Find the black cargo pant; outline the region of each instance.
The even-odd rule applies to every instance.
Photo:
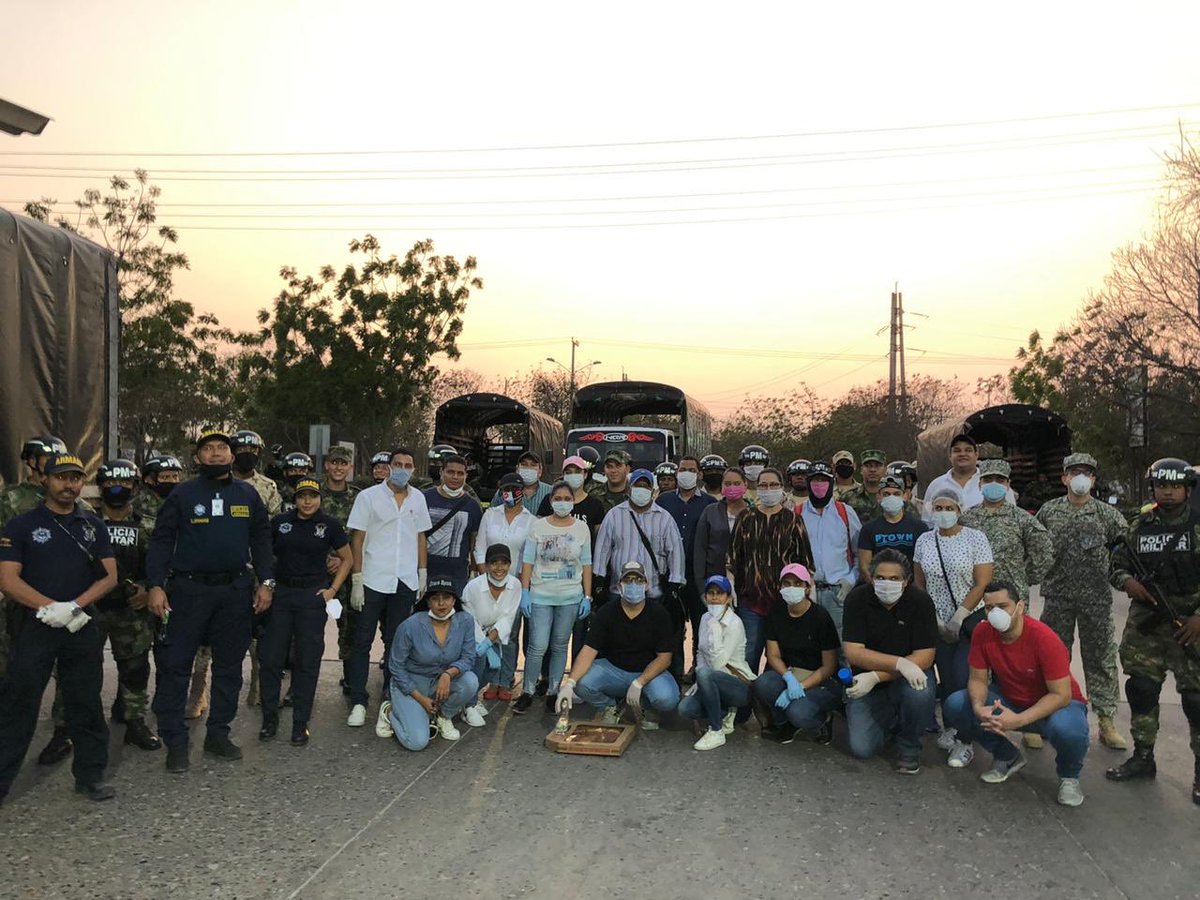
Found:
[[[258,640],[258,655],[260,666],[260,698],[264,722],[277,720],[283,670],[288,658],[289,649],[295,647],[291,665],[292,679],[293,725],[307,724],[310,720],[325,642],[324,634],[327,615],[324,599],[316,592],[328,586],[328,579],[317,580],[309,587],[285,587],[281,578],[268,614],[264,633]]]

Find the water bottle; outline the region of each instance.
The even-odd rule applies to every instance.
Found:
[[[837,680],[845,687],[849,687],[853,682],[853,675],[851,669],[848,667],[841,667],[837,673]]]

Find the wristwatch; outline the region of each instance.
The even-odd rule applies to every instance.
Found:
[[[261,582],[261,585],[271,591],[274,592],[276,588],[276,580],[272,578],[273,579],[266,579]]]

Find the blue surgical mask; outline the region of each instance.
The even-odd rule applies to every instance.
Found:
[[[574,502],[566,500],[551,501],[551,508],[555,516],[562,518],[571,515],[574,507]]]
[[[537,469],[530,467],[518,467],[517,474],[525,485],[532,485],[537,483],[539,479]]]
[[[652,501],[653,495],[651,489],[643,487],[633,487],[630,492],[630,502],[637,507],[644,507],[649,505]]]
[[[981,486],[981,492],[984,499],[990,502],[998,502],[1003,500],[1007,494],[1007,489],[1004,484],[996,482],[990,482]]]
[[[903,497],[894,495],[889,495],[881,498],[879,502],[880,506],[887,515],[895,515],[903,510],[904,506],[904,501]]]
[[[706,605],[708,613],[715,619],[719,620],[724,612],[728,608],[727,604],[718,604],[708,603]]]
[[[630,604],[639,604],[645,601],[646,597],[647,586],[641,582],[622,582],[620,588],[620,592],[623,599]]]
[[[568,473],[563,476],[563,481],[574,490],[578,490],[583,485],[585,478],[584,473]]]
[[[943,530],[948,530],[952,528],[957,524],[959,516],[957,512],[952,510],[937,510],[932,513],[932,519],[936,527]]]
[[[389,480],[391,484],[398,488],[406,488],[411,478],[412,471],[404,468],[391,468],[389,471]]]

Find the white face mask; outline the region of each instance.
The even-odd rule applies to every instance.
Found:
[[[452,607],[446,615],[442,616],[435,615],[432,609],[427,610],[430,618],[436,621],[443,622],[450,620],[455,613],[455,609]]]
[[[895,605],[900,598],[904,590],[904,586],[902,582],[883,579],[874,579],[873,584],[874,592],[882,604],[889,607]]]
[[[772,507],[781,503],[783,498],[783,492],[782,488],[772,488],[770,489],[760,489],[758,493],[758,498],[761,505],[765,507]]]
[[[807,589],[802,586],[791,586],[781,588],[781,595],[787,605],[792,606],[802,603],[807,598]]]
[[[573,490],[577,490],[583,485],[585,478],[584,474],[580,473],[568,473],[563,476],[563,481]]]
[[[637,507],[644,507],[649,505],[652,500],[652,493],[651,489],[642,487],[636,487],[631,489],[630,494],[630,502]]]
[[[1070,479],[1069,486],[1071,492],[1077,496],[1084,496],[1090,493],[1095,480],[1086,474],[1077,474]]]
[[[987,620],[998,633],[1005,633],[1012,627],[1013,621],[1013,617],[1004,609],[997,607],[993,607],[987,614]]]
[[[690,471],[684,470],[677,473],[677,484],[680,489],[687,491],[695,489],[698,482],[698,477],[697,473]]]
[[[456,489],[452,489],[443,484],[442,487],[442,491],[447,497],[456,498],[462,495],[465,491],[465,487],[460,487]]]
[[[952,528],[958,523],[958,512],[951,510],[945,510],[941,511],[934,511],[932,517],[934,524],[940,529],[947,530]]]
[[[902,496],[888,495],[880,499],[879,503],[884,512],[889,515],[895,515],[901,511],[904,507],[904,500]]]
[[[728,608],[727,604],[716,604],[708,603],[706,606],[709,613],[715,620],[719,620],[726,609]]]
[[[499,588],[505,587],[507,583],[507,577],[497,579],[489,573],[487,576],[489,583],[493,586]]]
[[[538,472],[536,468],[524,467],[518,467],[517,473],[525,485],[532,485],[538,482]]]
[[[753,482],[757,480],[765,468],[763,465],[747,465],[742,468],[747,479]]]
[[[555,501],[551,501],[551,508],[555,516],[563,518],[570,516],[574,507],[574,501],[559,500]]]

